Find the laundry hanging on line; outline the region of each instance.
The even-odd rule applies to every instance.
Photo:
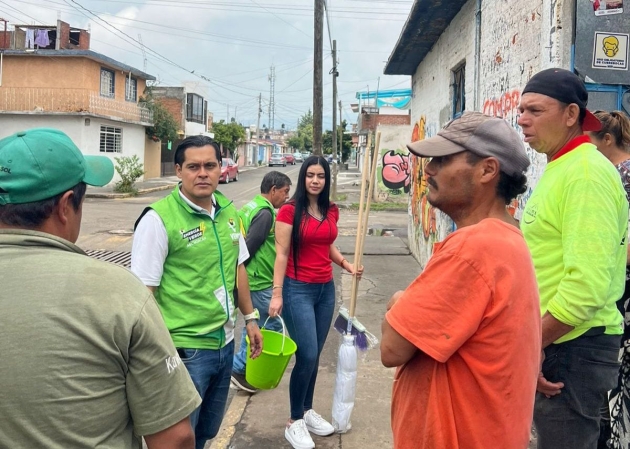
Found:
[[[37,44],[40,48],[44,48],[50,45],[50,40],[48,34],[48,30],[43,30],[39,29],[41,30],[37,30],[37,35],[35,38],[35,44]]]

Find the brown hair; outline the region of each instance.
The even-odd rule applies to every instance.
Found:
[[[609,134],[613,137],[616,145],[625,151],[630,152],[630,120],[624,112],[618,111],[607,112],[605,111],[595,111],[594,114],[602,123],[602,128],[599,132],[593,133],[601,140],[607,132]]]

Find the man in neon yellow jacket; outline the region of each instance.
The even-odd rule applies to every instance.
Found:
[[[584,449],[596,447],[599,434],[600,409],[606,399],[608,391],[616,385],[622,318],[615,304],[624,292],[628,221],[628,203],[616,169],[590,142],[584,131],[598,131],[601,127],[599,120],[586,109],[588,94],[582,81],[572,72],[561,69],[548,69],[533,76],[525,87],[521,98],[519,124],[527,142],[535,150],[546,155],[548,163],[542,176],[526,206],[521,221],[521,228],[532,255],[541,297],[543,361],[538,381],[534,421],[539,434],[538,449]]]

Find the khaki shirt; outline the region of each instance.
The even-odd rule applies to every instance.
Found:
[[[141,448],[140,435],[154,434],[171,426],[190,415],[201,402],[187,371],[177,354],[154,299],[147,289],[133,274],[121,267],[89,258],[76,245],[51,235],[30,231],[0,230],[0,336],[2,359],[0,366],[0,447],[89,448]]]

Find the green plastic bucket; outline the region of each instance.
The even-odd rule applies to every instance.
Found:
[[[266,321],[261,329],[263,340],[263,350],[259,357],[255,359],[251,359],[251,350],[249,338],[250,337],[246,336],[247,346],[247,355],[246,372],[245,376],[248,383],[258,389],[268,390],[276,388],[280,382],[291,358],[297,349],[296,343],[286,335],[286,328],[284,322],[280,316],[277,317],[282,321],[283,333],[273,331],[265,329]]]

